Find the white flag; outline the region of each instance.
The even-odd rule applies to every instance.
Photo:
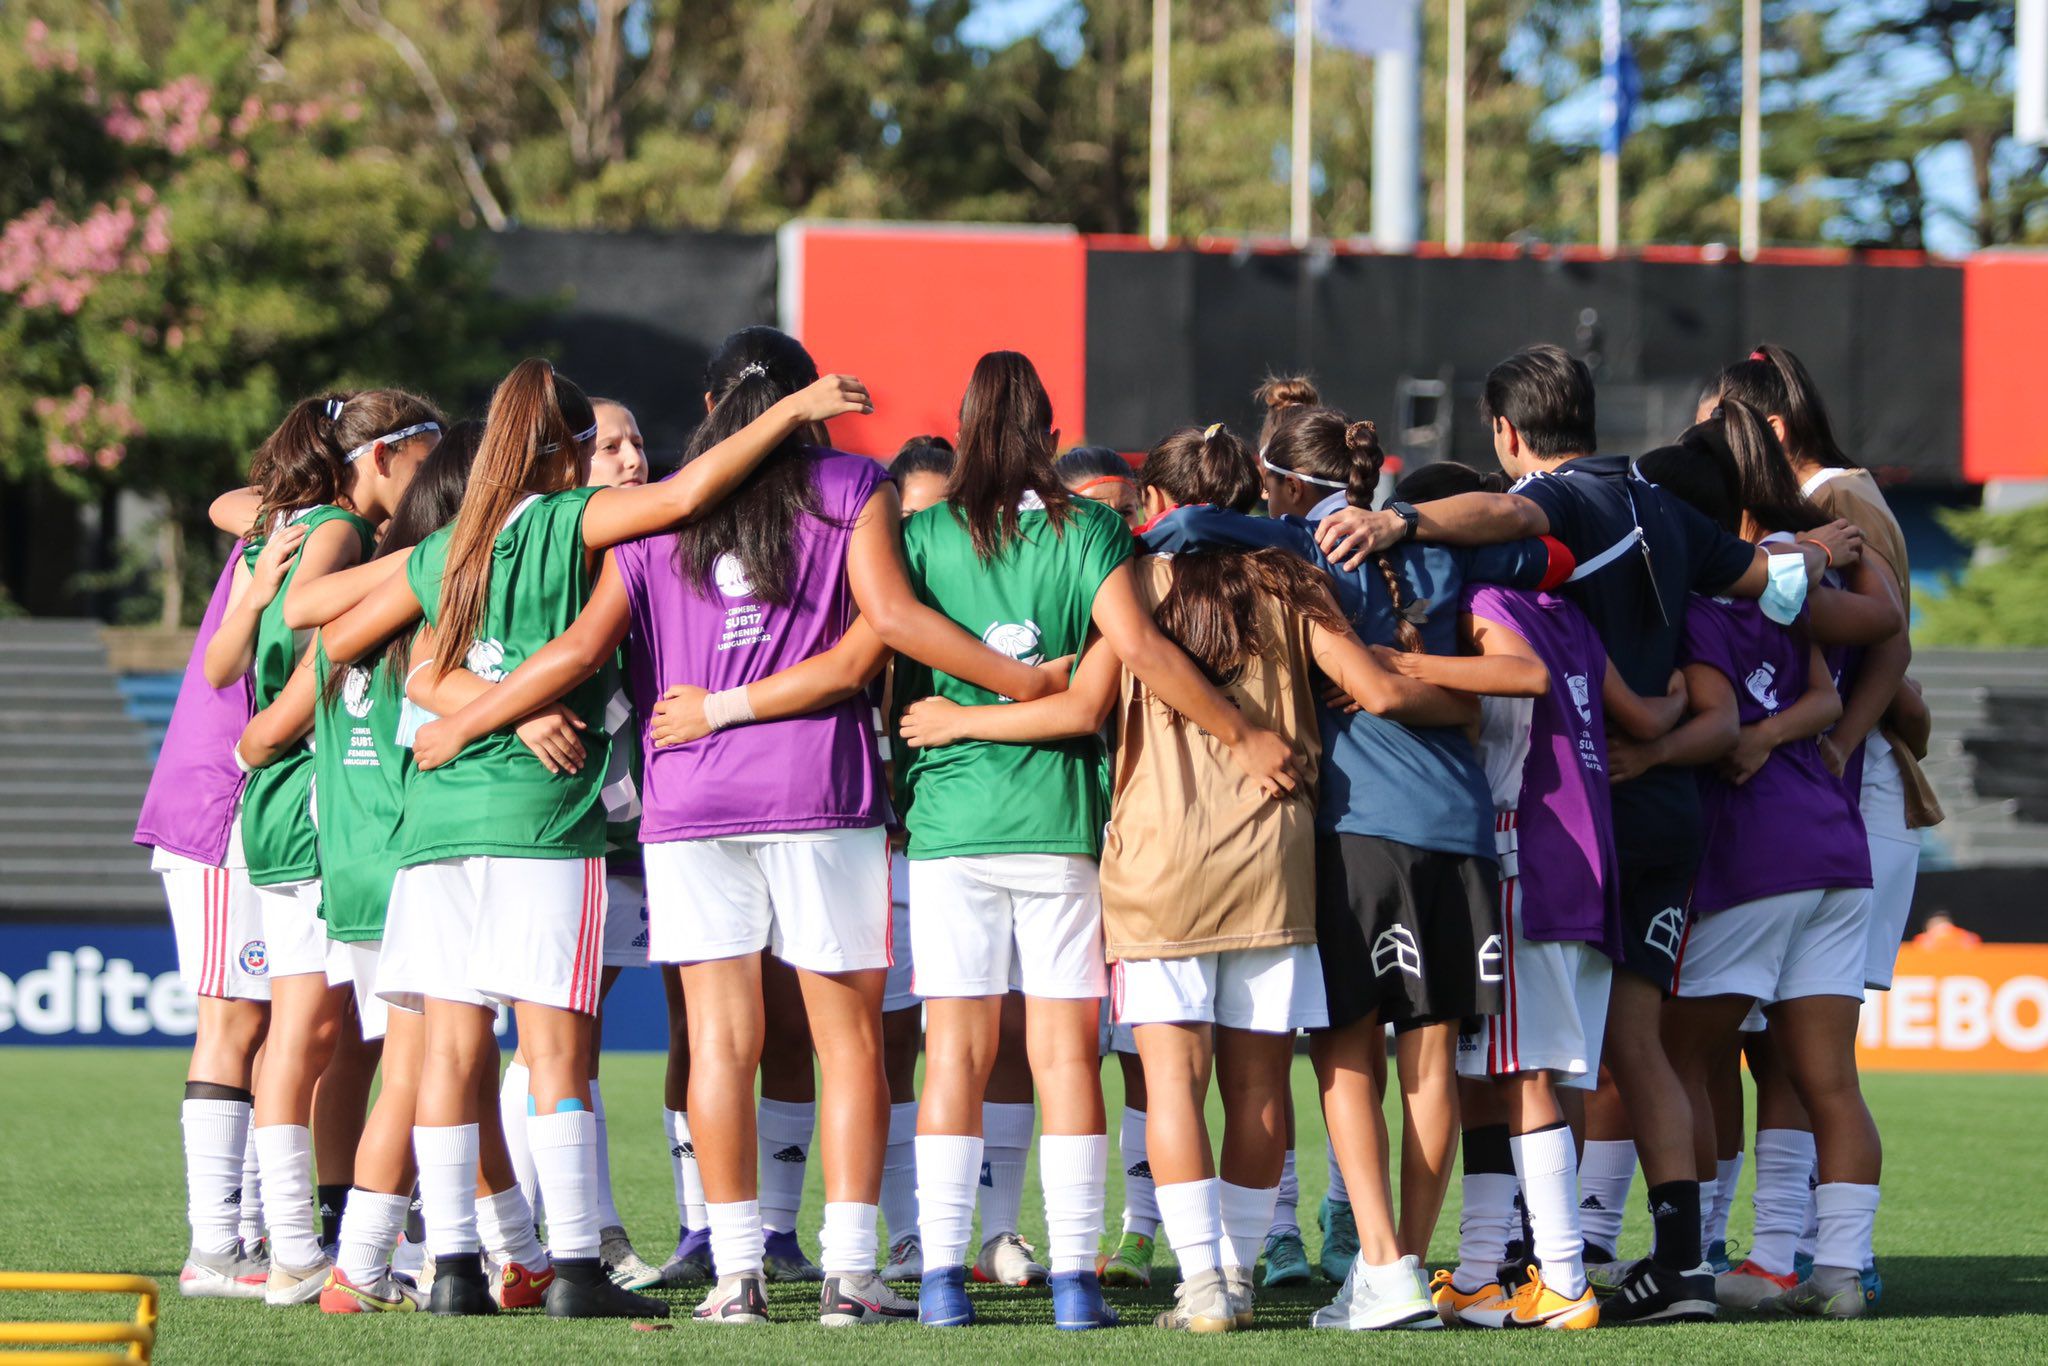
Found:
[[[1317,37],[1332,46],[1363,54],[1414,54],[1419,43],[1420,35],[1416,0],[1315,0],[1315,27]]]

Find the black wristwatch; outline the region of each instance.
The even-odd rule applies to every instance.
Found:
[[[1400,516],[1404,523],[1404,531],[1400,541],[1405,542],[1415,539],[1420,514],[1412,504],[1399,500],[1390,500],[1386,505],[1386,509]]]

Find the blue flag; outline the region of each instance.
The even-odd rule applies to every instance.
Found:
[[[1641,93],[1640,76],[1631,48],[1624,38],[1622,29],[1621,0],[1602,0],[1602,64],[1601,87],[1602,122],[1601,145],[1603,153],[1618,155],[1632,127],[1635,108]]]
[[[1315,37],[1330,46],[1362,54],[1414,53],[1419,41],[1418,0],[1315,0]]]

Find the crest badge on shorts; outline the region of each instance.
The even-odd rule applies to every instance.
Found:
[[[1372,952],[1372,961],[1376,976],[1384,976],[1390,971],[1398,969],[1418,978],[1422,976],[1419,945],[1407,926],[1395,925],[1384,930],[1375,942]]]
[[[1671,907],[1658,912],[1646,929],[1644,941],[1647,946],[1661,952],[1675,962],[1684,937],[1685,923],[1685,911],[1681,908]]]
[[[243,973],[252,976],[267,976],[267,948],[264,940],[253,940],[245,943],[238,952],[238,963]]]

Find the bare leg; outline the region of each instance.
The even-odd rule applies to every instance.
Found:
[[[1400,1184],[1401,1196],[1398,1242],[1404,1254],[1425,1256],[1447,1192],[1458,1143],[1459,1113],[1455,1062],[1456,1024],[1444,1021],[1397,1032],[1396,1047],[1402,1088],[1404,1119]]]
[[[1311,1034],[1311,1054],[1317,1073],[1330,1140],[1346,1182],[1359,1235],[1361,1255],[1368,1265],[1389,1265],[1401,1257],[1395,1226],[1388,1166],[1388,1141],[1379,1087],[1373,1078],[1384,1067],[1384,1033],[1376,1014],[1344,1027]]]

